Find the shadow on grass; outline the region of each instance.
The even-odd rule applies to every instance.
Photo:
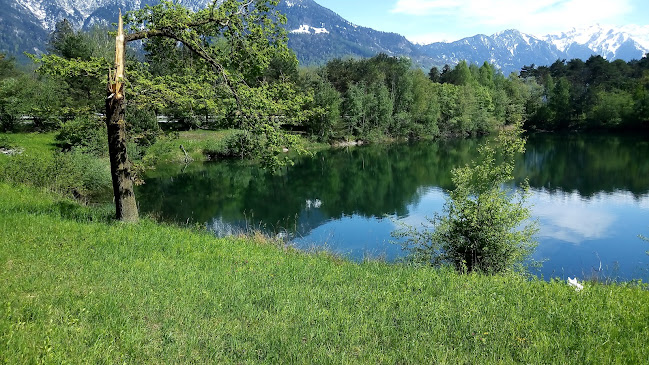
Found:
[[[85,205],[77,201],[67,199],[26,187],[17,187],[8,185],[0,186],[0,188],[7,188],[2,192],[4,196],[0,196],[0,216],[10,214],[46,215],[79,222],[96,222],[109,223],[113,221],[114,213],[114,207],[110,204]]]
[[[104,205],[90,207],[84,206],[74,202],[68,201],[58,201],[53,204],[54,210],[59,214],[61,218],[81,222],[98,222],[109,223],[114,220],[114,214],[111,210],[112,206],[104,204]]]

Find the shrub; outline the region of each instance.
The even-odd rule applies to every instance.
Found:
[[[240,158],[239,159],[251,158],[259,144],[258,138],[248,131],[239,131],[226,137],[222,143],[219,143],[204,149],[205,156],[210,160]]]
[[[65,151],[69,151],[73,149],[81,149],[96,156],[106,156],[108,150],[107,133],[105,123],[95,116],[87,115],[78,116],[71,120],[62,124],[55,138],[57,145]]]
[[[4,113],[1,109],[0,111],[0,132],[11,132],[15,130],[17,126],[18,122],[17,118],[9,113]]]
[[[0,135],[0,149],[5,149],[9,150],[14,148],[15,146],[10,140],[9,138],[3,135]]]
[[[51,155],[33,155],[25,154],[10,156],[0,167],[1,179],[10,183],[30,185],[36,187],[44,188],[78,198],[84,199],[107,190],[111,188],[111,177],[108,163],[96,157],[77,150],[68,153],[58,152]]]
[[[413,261],[429,263],[433,265],[451,265],[461,272],[473,272],[496,273],[510,270],[523,263],[536,246],[534,235],[537,230],[537,222],[529,222],[530,210],[525,204],[528,188],[527,183],[522,184],[520,192],[511,192],[502,187],[513,178],[514,159],[516,154],[524,152],[524,140],[519,137],[519,129],[502,132],[497,139],[497,147],[485,143],[479,149],[481,158],[463,167],[452,170],[452,178],[456,187],[450,193],[444,208],[445,215],[437,214],[424,225],[423,229],[407,226],[396,232],[395,237],[406,238],[405,245],[410,251]],[[497,162],[499,156],[503,162]]]

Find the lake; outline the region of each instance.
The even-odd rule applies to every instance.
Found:
[[[244,161],[162,166],[146,174],[146,184],[136,191],[142,212],[167,222],[201,224],[219,236],[254,229],[281,236],[300,249],[311,250],[325,249],[356,260],[371,259],[397,260],[406,254],[390,235],[402,222],[416,226],[443,209],[448,189],[452,188],[450,169],[467,163],[476,156],[480,141],[474,139],[439,142],[422,142],[334,149],[319,152],[312,157],[297,158],[295,165],[274,175]],[[532,193],[529,200],[534,218],[539,222],[538,245],[533,259],[544,260],[542,268],[533,272],[546,279],[570,277],[649,281],[649,244],[637,237],[641,234],[649,236],[649,138],[629,135],[540,135],[529,136],[526,153],[518,158],[516,165],[516,184],[528,178]]]

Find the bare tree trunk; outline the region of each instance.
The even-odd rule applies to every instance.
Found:
[[[108,136],[110,163],[116,209],[116,219],[127,222],[137,222],[139,218],[133,185],[133,179],[131,175],[131,164],[127,156],[125,122],[125,100],[123,78],[124,80],[124,55],[125,39],[123,31],[123,22],[120,10],[118,33],[116,39],[116,56],[115,61],[116,69],[113,79],[109,74],[109,79],[106,102],[106,120]]]
[[[139,217],[133,186],[133,179],[131,175],[131,164],[127,155],[124,114],[125,116],[125,99],[111,96],[113,90],[109,87],[109,97],[106,101],[106,119],[108,135],[109,151],[112,178],[116,211],[116,219],[127,222],[137,222]]]

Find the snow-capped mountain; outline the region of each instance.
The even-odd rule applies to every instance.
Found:
[[[66,18],[75,28],[87,28],[95,24],[106,24],[115,22],[118,10],[127,11],[141,8],[149,4],[156,4],[160,0],[0,0],[0,52],[6,52],[24,60],[23,52],[36,53],[44,52],[48,36],[54,29],[57,22]],[[213,0],[174,0],[193,10],[204,7]]]
[[[562,56],[561,52],[552,44],[528,34],[522,33],[516,30],[507,30],[490,36],[484,35],[477,35],[449,43],[441,42],[420,46],[426,56],[430,57],[433,64],[439,66],[446,64],[453,65],[463,60],[476,63],[480,63],[486,61],[495,65],[507,73],[520,70],[523,65],[538,64],[543,65],[552,63]]]
[[[12,2],[14,8],[23,8],[33,15],[39,22],[43,29],[50,31],[54,29],[55,23],[64,18],[71,22],[73,26],[79,28],[91,24],[97,20],[106,21],[106,17],[102,16],[105,10],[121,9],[125,11],[141,8],[148,4],[154,4],[160,2],[157,0],[27,0],[15,1]],[[193,10],[204,7],[213,0],[175,0],[175,2],[182,4]]]
[[[567,32],[552,34],[543,37],[543,39],[557,47],[560,51],[565,53],[570,58],[582,58],[590,56],[592,54],[598,54],[608,59],[637,59],[643,57],[649,50],[649,26],[632,26],[618,27],[595,25],[590,27],[581,29],[573,29]]]
[[[487,61],[501,68],[505,74],[519,71],[523,65],[550,65],[558,59],[567,59],[580,58],[586,60],[592,55],[601,55],[611,60],[620,58],[626,60],[642,58],[649,50],[649,26],[629,26],[622,28],[606,28],[597,26],[584,30],[575,30],[557,35],[537,36],[523,33],[517,30],[508,30],[491,35],[478,35],[453,42],[442,42],[425,45],[416,45],[399,35],[392,33],[384,33],[352,24],[332,11],[321,6],[312,0],[288,0],[280,3],[279,8],[288,16],[289,45],[296,53],[302,64],[322,63],[332,58],[349,56],[366,57],[381,52],[388,54],[410,57],[416,65],[426,68],[433,66],[441,67],[445,64],[454,65],[463,60],[479,64]]]
[[[462,60],[480,64],[486,60],[500,67],[504,73],[517,72],[524,65],[548,65],[559,59],[588,58],[592,55],[601,55],[609,59],[639,59],[649,52],[649,26],[604,27],[599,25],[588,28],[543,36],[534,36],[514,30],[508,30],[488,36],[478,35],[447,43],[443,42],[417,46],[399,34],[382,32],[353,24],[312,0],[282,0],[277,9],[287,15],[286,29],[289,33],[289,46],[295,51],[302,65],[321,64],[335,57],[370,57],[378,53],[412,58],[414,64],[426,69],[432,66],[441,67],[445,64],[453,65]],[[5,52],[20,58],[23,52],[37,53],[45,50],[48,36],[57,22],[66,17],[76,28],[88,28],[94,24],[113,23],[118,9],[128,11],[159,2],[154,0],[0,0],[0,52]],[[174,0],[193,10],[203,8],[214,0]]]
[[[288,0],[280,2],[278,9],[287,16],[286,28],[289,33],[289,45],[296,53],[301,64],[321,64],[333,58],[349,56],[362,57],[370,57],[381,52],[390,55],[418,58],[422,55],[418,47],[410,42],[403,36],[393,33],[382,32],[356,25],[344,19],[334,12],[321,6],[312,0]]]

